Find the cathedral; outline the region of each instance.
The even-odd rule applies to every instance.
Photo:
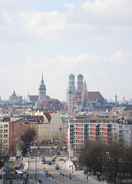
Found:
[[[104,106],[106,102],[104,98],[101,94],[100,92],[96,91],[88,91],[87,88],[87,84],[82,74],[79,74],[77,77],[77,83],[75,86],[75,76],[72,74],[70,74],[69,77],[68,89],[67,93],[67,97],[68,113],[71,114],[75,112],[85,111],[89,112],[88,111],[98,110],[104,107]]]

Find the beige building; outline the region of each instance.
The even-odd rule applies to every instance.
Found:
[[[9,149],[9,123],[8,119],[2,119],[4,118],[0,119],[0,152],[3,153],[7,153]]]
[[[38,138],[38,139],[40,142],[45,141],[52,140],[50,141],[57,140],[64,140],[64,136],[65,132],[64,126],[61,118],[61,114],[59,113],[51,113],[51,120],[49,123],[47,119],[47,121],[44,121],[44,123],[35,125],[33,126],[37,128]]]

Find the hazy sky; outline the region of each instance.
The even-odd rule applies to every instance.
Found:
[[[61,99],[65,99],[68,79],[68,75],[71,73],[77,74],[82,73],[87,81],[87,86],[89,90],[100,90],[105,97],[112,98],[116,92],[120,97],[125,96],[132,99],[132,0],[0,0],[0,87],[0,95],[7,98],[15,88],[17,94],[21,95],[34,94],[38,92],[38,86],[40,82],[41,74],[43,71],[48,95],[53,97],[57,97]]]

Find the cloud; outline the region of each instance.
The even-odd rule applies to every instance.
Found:
[[[35,0],[24,1],[12,0],[1,0],[0,3],[0,58],[1,67],[0,70],[0,83],[3,85],[1,91],[2,95],[8,95],[12,88],[17,88],[18,93],[27,93],[28,90],[31,94],[35,89],[37,90],[42,71],[45,73],[46,82],[48,86],[48,91],[50,95],[65,99],[65,90],[67,86],[67,78],[70,73],[83,73],[86,77],[88,81],[88,85],[89,89],[96,89],[103,90],[106,96],[112,94],[113,91],[120,91],[120,94],[125,93],[131,96],[131,88],[124,90],[122,86],[127,80],[131,83],[132,79],[127,71],[130,71],[132,55],[130,54],[132,47],[131,41],[132,21],[132,14],[131,10],[132,4],[131,0],[81,0],[78,6],[74,0],[72,3],[63,4],[64,7],[61,10],[59,3],[51,10],[46,9],[47,1]],[[118,77],[125,72],[124,76]],[[109,88],[107,86],[109,82]],[[120,81],[121,78],[123,82]]]
[[[113,29],[116,34],[118,27],[118,32],[123,30],[127,32],[131,29],[132,18],[132,14],[131,10],[132,4],[129,0],[106,0],[108,1],[100,0],[92,1],[86,0],[81,3],[79,8],[72,4],[67,4],[67,7],[62,11],[58,10],[50,11],[41,11],[37,9],[32,8],[32,6],[28,6],[28,11],[26,8],[26,1],[22,1],[20,4],[15,0],[12,2],[14,6],[9,7],[10,3],[9,0],[6,0],[5,7],[8,5],[5,9],[3,8],[0,15],[0,34],[2,40],[6,39],[11,40],[25,41],[38,40],[42,39],[45,40],[62,40],[66,39],[72,35],[73,37],[77,35],[77,38],[83,39],[83,36],[88,39],[92,36],[96,39],[101,39],[108,33],[113,33]],[[11,11],[16,5],[16,10],[18,5],[19,6],[18,11]],[[28,4],[35,4],[35,1],[30,0]],[[37,2],[40,3],[40,1]]]
[[[101,24],[110,25],[108,24],[115,25],[132,25],[131,18],[132,20],[132,10],[131,12],[132,2],[129,0],[106,0],[108,1],[102,0],[96,0],[92,2],[88,0],[86,0],[81,4],[81,8],[84,12],[88,14],[89,18],[91,15],[92,17],[96,23]]]
[[[125,77],[119,75],[125,71],[125,68],[129,67],[129,62],[125,62],[125,67],[122,64],[122,60],[119,59],[122,57],[121,51],[115,51],[112,57],[106,58],[98,56],[87,55],[67,56],[62,56],[64,55],[53,57],[47,57],[42,55],[38,57],[27,56],[25,63],[9,63],[5,66],[1,67],[0,70],[1,75],[6,76],[0,79],[0,83],[5,84],[4,88],[1,89],[1,93],[4,94],[4,90],[9,95],[13,89],[16,89],[17,93],[26,95],[29,94],[37,94],[42,72],[44,72],[44,79],[47,86],[47,91],[48,95],[59,98],[65,99],[66,91],[68,83],[68,75],[73,72],[76,76],[78,73],[82,73],[87,81],[89,90],[97,90],[104,91],[104,95],[112,93],[111,92],[110,88],[116,88],[117,82],[122,79],[124,81]],[[127,57],[125,59],[125,53],[123,59],[126,61]],[[104,85],[109,82],[109,85]],[[113,69],[113,63],[115,67]],[[116,83],[112,82],[116,80]],[[118,75],[120,76],[118,79]]]
[[[27,23],[28,31],[32,33],[35,37],[39,38],[48,39],[58,39],[56,38],[60,37],[61,32],[63,32],[65,27],[65,16],[61,13],[57,11],[53,11],[51,12],[34,12],[30,14],[25,16],[25,18],[27,21]]]
[[[121,64],[125,64],[131,62],[132,56],[131,52],[126,51],[128,50],[119,49],[115,51],[111,56],[109,60],[109,61],[114,63],[115,64],[119,64],[117,65]]]
[[[4,92],[5,90],[8,97],[14,88],[18,94],[25,94],[23,95],[32,94],[37,94],[42,72],[44,73],[44,79],[47,86],[47,92],[49,96],[65,99],[66,91],[68,83],[68,75],[71,73],[79,74],[82,70],[82,73],[87,73],[88,66],[96,65],[97,61],[98,62],[96,57],[92,56],[85,55],[73,56],[62,56],[64,55],[53,57],[47,57],[42,55],[38,57],[27,56],[27,58],[25,58],[26,62],[25,63],[19,62],[21,63],[8,63],[8,64],[1,67],[0,70],[1,75],[6,76],[2,78],[0,78],[0,83],[5,84],[3,88],[1,90],[1,94],[5,96]]]

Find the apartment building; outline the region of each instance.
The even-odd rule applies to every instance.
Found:
[[[94,119],[87,116],[79,116],[77,117],[69,120],[70,136],[70,142],[75,148],[80,147],[80,146],[85,144],[88,140],[97,141],[101,141],[105,143],[109,143],[113,141],[114,138],[116,138],[115,123],[111,121],[107,121]]]
[[[68,126],[70,130],[70,137],[69,137],[71,145],[73,149],[78,149],[88,142],[88,140],[95,141],[99,141],[109,144],[113,142],[118,142],[130,145],[132,144],[132,121],[128,119],[127,120],[121,119],[115,116],[115,117],[110,115],[110,114],[105,113],[105,114],[101,115],[103,114],[93,115],[95,114],[89,115],[79,115],[73,118],[69,118],[67,122],[68,122]]]
[[[9,120],[10,122],[9,118],[0,118],[0,152],[6,154],[4,153],[8,153],[9,147]]]

